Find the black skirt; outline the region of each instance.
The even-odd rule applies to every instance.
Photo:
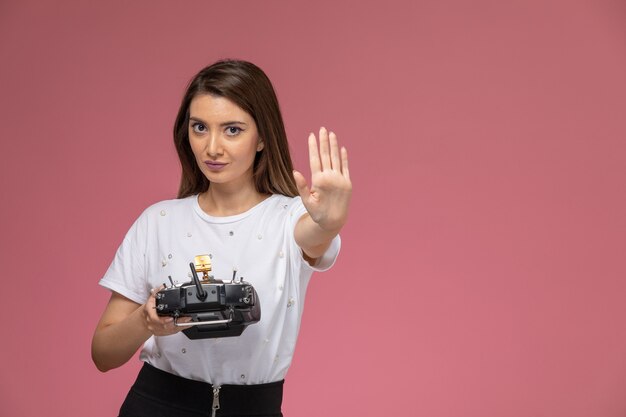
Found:
[[[158,369],[145,362],[135,382],[131,388],[120,410],[119,417],[198,417],[202,416],[229,417],[282,417],[281,407],[284,381],[254,385],[222,385],[218,387],[214,387],[210,384],[180,377]]]

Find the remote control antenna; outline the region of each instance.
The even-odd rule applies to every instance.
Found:
[[[170,282],[172,287],[174,286],[174,283],[171,276],[172,275],[168,276],[168,278]]]
[[[205,300],[207,296],[207,294],[202,287],[196,271],[195,266],[193,262],[189,263],[192,273],[193,280],[197,290],[197,298],[200,300]]]

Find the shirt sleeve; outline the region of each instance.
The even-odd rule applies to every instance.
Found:
[[[317,272],[322,272],[328,270],[334,265],[339,253],[341,245],[341,240],[338,234],[332,241],[329,247],[323,255],[317,260],[316,264],[312,266],[307,262],[303,260],[301,263],[302,267],[310,269]],[[300,218],[306,213],[306,209],[304,206],[300,197],[295,197],[290,218],[291,222],[290,227],[292,238],[292,244],[296,253],[303,255],[302,250],[295,241],[295,227]]]
[[[144,265],[146,242],[146,217],[144,212],[135,222],[130,228],[118,249],[112,262],[99,284],[104,287],[140,304],[145,303],[149,292],[149,284],[145,272],[145,265]]]

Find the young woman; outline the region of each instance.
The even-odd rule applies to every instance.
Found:
[[[141,348],[140,357],[144,364],[120,411],[120,416],[247,416],[281,416],[282,384],[292,359],[302,314],[307,285],[312,273],[330,268],[338,255],[340,245],[339,232],[346,222],[351,192],[347,152],[339,147],[335,134],[321,127],[318,137],[311,133],[308,140],[312,177],[309,185],[302,174],[293,170],[282,118],[272,85],[262,70],[247,61],[218,61],[200,71],[192,80],[183,98],[174,127],[174,141],[183,168],[178,199],[159,202],[146,209],[129,230],[100,284],[113,292],[96,329],[92,343],[92,357],[99,370],[106,371],[123,365]],[[261,321],[247,327],[241,337],[189,340],[171,318],[158,316],[155,311],[155,294],[169,276],[180,283],[188,281],[188,266],[195,256],[208,253],[212,256],[213,276],[229,280],[235,270],[256,288],[262,307]]]

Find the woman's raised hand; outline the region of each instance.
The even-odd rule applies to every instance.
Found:
[[[308,139],[310,166],[312,176],[310,188],[301,172],[294,171],[294,178],[303,203],[311,218],[323,231],[338,233],[347,220],[348,210],[352,188],[349,174],[347,149],[339,147],[336,135],[322,127],[319,132],[319,150],[317,140],[314,134],[310,134]]]

